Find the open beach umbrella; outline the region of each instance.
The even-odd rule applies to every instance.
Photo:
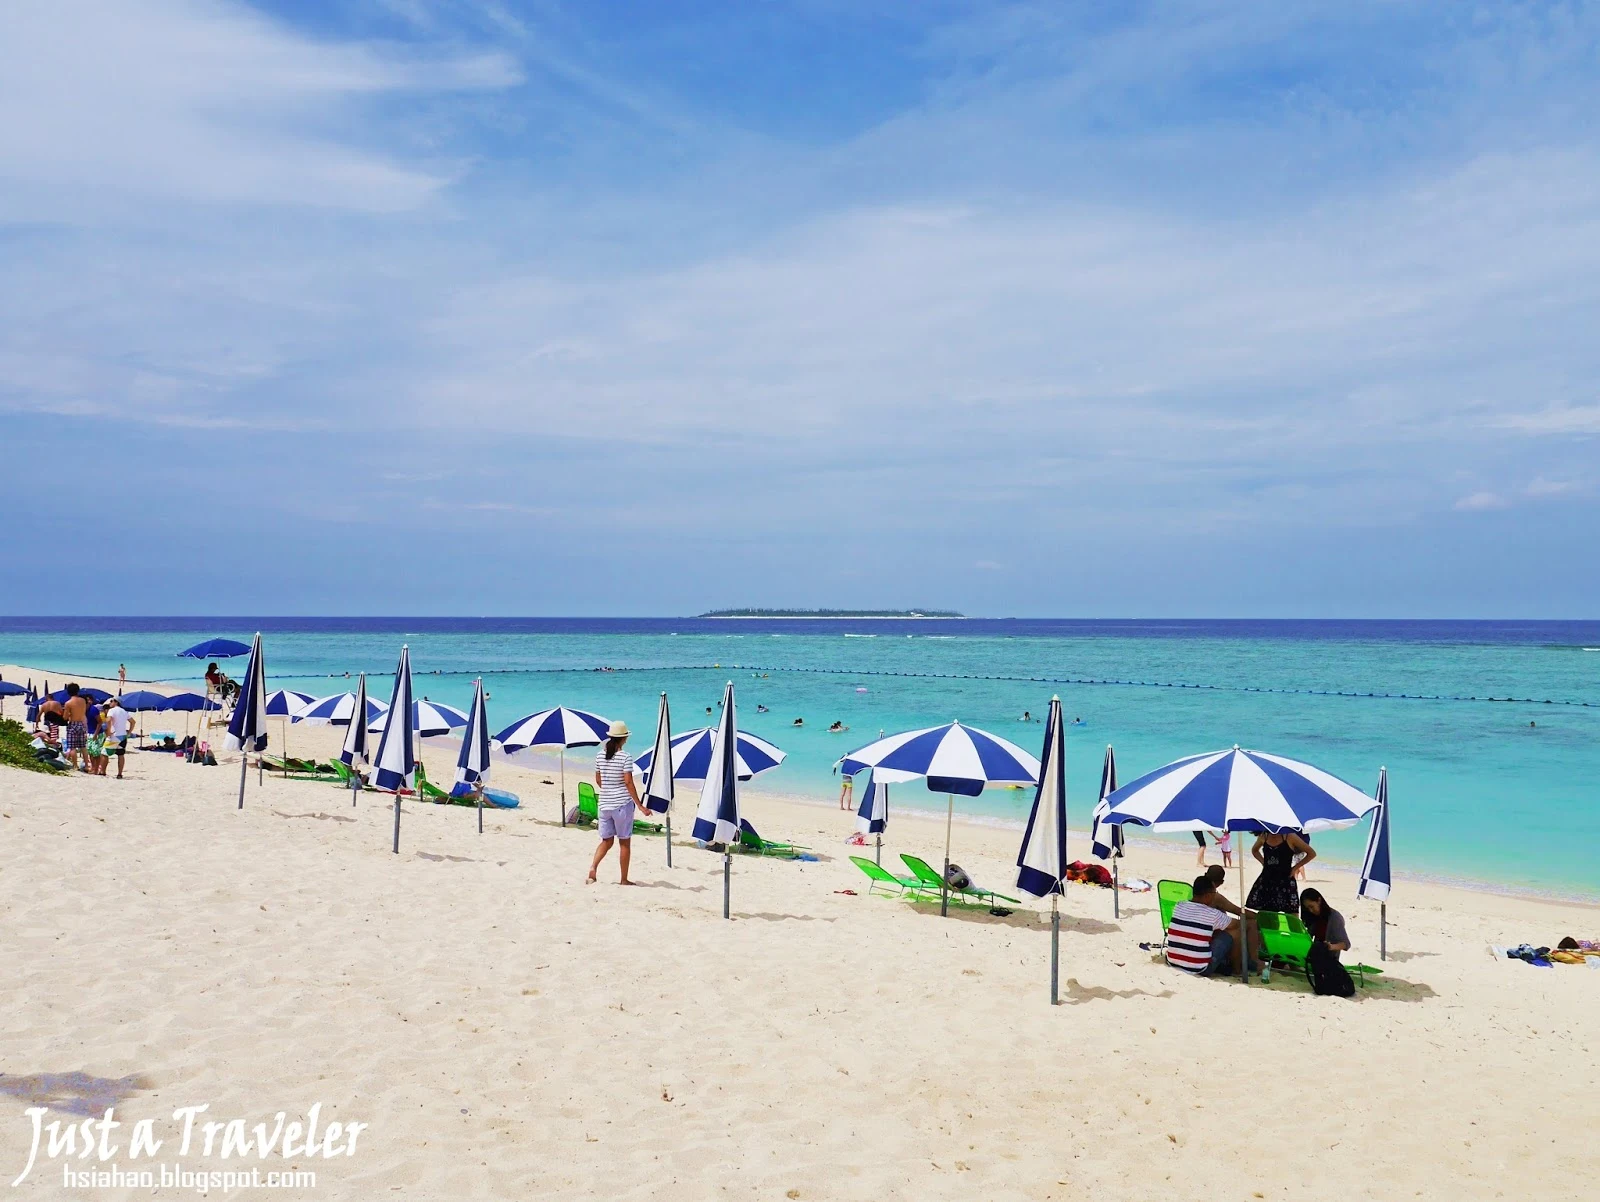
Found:
[[[180,657],[203,659],[213,659],[228,658],[249,654],[252,649],[251,645],[224,638],[213,638],[196,644],[176,654]]]
[[[183,692],[168,697],[165,709],[169,711],[182,712],[186,713],[185,736],[189,735],[189,720],[187,715],[192,712],[216,711],[222,708],[220,703],[208,697],[192,692]]]
[[[1019,890],[1035,898],[1050,897],[1052,902],[1050,992],[1052,1006],[1059,1003],[1059,902],[1066,871],[1066,797],[1063,719],[1059,697],[1052,697],[1046,723],[1038,786],[1017,857]]]
[[[171,709],[168,696],[147,690],[136,690],[121,696],[120,701],[123,708],[131,712],[156,712]]]
[[[261,635],[256,632],[239,697],[229,721],[224,746],[227,750],[241,750],[241,774],[238,807],[242,811],[249,751],[260,753],[265,749],[268,741],[264,660]],[[258,786],[261,771],[258,759]]]
[[[388,709],[392,719],[385,725],[373,765],[373,782],[377,788],[395,791],[395,819],[393,852],[398,855],[401,812],[401,790],[410,790],[413,786],[415,766],[411,671],[408,646],[403,645]]]
[[[565,707],[555,707],[520,718],[493,737],[493,741],[501,745],[503,753],[510,755],[525,749],[556,748],[560,749],[561,811],[561,825],[566,826],[564,752],[568,747],[594,746],[604,741],[610,725],[610,720],[594,714]]]
[[[345,739],[338,757],[351,770],[352,806],[356,805],[355,793],[359,791],[361,782],[357,761],[370,762],[369,721],[374,716],[366,691],[365,675],[363,671],[358,677],[357,691],[353,694],[339,695],[350,699],[347,715],[342,722],[347,728]],[[340,724],[335,718],[311,719],[311,721],[332,724]],[[294,720],[304,720],[298,714]]]
[[[79,694],[89,698],[98,703],[103,703],[111,698],[111,693],[93,686],[80,686]],[[59,703],[65,703],[69,696],[68,691],[64,688],[48,696]]]
[[[413,727],[415,734],[418,738],[448,736],[464,728],[468,722],[468,715],[452,706],[426,700],[415,700],[412,707]],[[390,710],[372,719],[370,726],[372,733],[382,733],[387,723]]]
[[[315,700],[312,695],[288,689],[280,689],[267,693],[265,700],[265,714],[280,719],[280,732],[282,747],[282,755],[286,763],[288,758],[287,741],[287,730],[290,721],[295,714]]]
[[[317,699],[297,712],[291,714],[291,721],[321,725],[349,725],[357,710],[357,699],[359,694],[366,721],[370,725],[388,709],[386,704],[366,696],[364,673],[361,673],[357,693],[340,693]]]
[[[474,696],[469,709],[458,756],[456,778],[449,795],[457,798],[476,797],[478,814],[478,828],[481,835],[483,827],[483,787],[487,784],[490,768],[490,743],[482,678],[474,681]]]
[[[735,701],[733,683],[726,683],[717,737],[713,744],[711,760],[702,787],[700,801],[692,832],[694,838],[709,844],[723,844],[724,868],[724,919],[730,918],[731,870],[731,849],[739,837],[741,816],[738,795],[739,778],[737,770]]]
[[[0,680],[0,715],[3,715],[4,698],[14,696],[28,697],[30,691],[23,686]]]
[[[980,729],[955,722],[942,726],[889,735],[846,755],[838,762],[841,770],[853,776],[864,768],[873,768],[875,781],[901,783],[924,779],[929,790],[947,794],[947,821],[944,875],[948,879],[954,795],[977,796],[990,784],[1037,784],[1040,764],[1022,748]],[[948,888],[941,888],[941,916],[948,913]]]
[[[1104,824],[1102,820],[1108,808],[1106,799],[1119,788],[1113,748],[1108,743],[1102,767],[1102,777],[1097,803],[1092,814],[1091,835],[1091,852],[1097,859],[1111,859],[1114,917],[1120,918],[1120,902],[1119,861],[1123,854],[1124,834],[1121,826]]]
[[[871,834],[875,836],[875,863],[881,866],[882,833],[886,829],[888,817],[888,785],[876,779],[875,774],[869,769],[866,773],[865,788],[857,787],[861,798],[858,806],[856,828],[862,834]]]
[[[650,771],[647,763],[645,770],[645,782],[641,796],[645,809],[665,815],[666,831],[666,864],[671,867],[672,845],[670,823],[671,819],[670,808],[675,796],[675,771]],[[671,748],[670,714],[667,694],[664,690],[660,695],[657,730],[652,751],[644,758],[652,764],[676,765]],[[640,769],[636,760],[635,769]]]
[[[718,735],[718,727],[692,729],[671,738],[672,778],[687,783],[700,783],[706,779],[712,762],[712,750]],[[737,731],[735,743],[736,750],[735,765],[740,781],[746,781],[781,764],[788,754],[769,741],[744,731]],[[653,765],[656,752],[654,748],[636,761],[635,768],[641,774],[648,772]]]
[[[1358,888],[1358,896],[1380,901],[1380,958],[1386,960],[1386,904],[1391,885],[1388,787],[1386,767],[1381,767],[1376,796],[1376,809],[1373,816]]]
[[[1379,803],[1348,783],[1304,762],[1235,747],[1229,750],[1183,758],[1145,775],[1109,794],[1103,822],[1113,825],[1133,823],[1158,831],[1222,830],[1254,832],[1319,831],[1351,826]],[[1248,981],[1248,949],[1240,949],[1241,975]],[[1244,856],[1239,856],[1241,907],[1244,901]]]

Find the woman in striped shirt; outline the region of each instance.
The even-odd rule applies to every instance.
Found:
[[[614,842],[619,842],[620,884],[631,885],[629,870],[634,809],[639,803],[639,795],[632,774],[635,759],[623,749],[630,732],[625,723],[616,720],[609,726],[607,739],[597,754],[594,782],[598,790],[598,822],[600,842],[594,855],[586,883],[595,883],[599,866]]]

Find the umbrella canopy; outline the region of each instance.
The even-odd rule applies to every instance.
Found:
[[[1060,698],[1053,696],[1046,724],[1038,787],[1018,855],[1017,887],[1036,899],[1061,893],[1066,870],[1066,792],[1064,768],[1064,737]]]
[[[344,695],[349,698],[350,704],[341,723],[336,718],[316,719],[311,720],[332,724],[343,724],[348,727],[339,757],[344,764],[353,769],[358,759],[364,762],[369,761],[369,721],[373,716],[372,707],[382,703],[373,703],[367,696],[364,672],[359,675],[356,693]]]
[[[327,725],[348,725],[357,711],[356,705],[358,693],[341,693],[317,699],[291,716],[293,721]],[[358,686],[359,695],[364,703],[366,723],[371,723],[387,710],[387,706],[381,702],[366,696],[363,672]]]
[[[120,703],[124,709],[135,712],[163,711],[171,708],[169,703],[171,699],[165,695],[145,690],[135,690],[120,697]]]
[[[11,696],[27,696],[29,690],[23,686],[10,682],[0,681],[0,697]]]
[[[731,846],[738,841],[741,815],[739,811],[735,705],[733,684],[730,680],[725,687],[722,714],[703,785],[697,814],[692,831],[693,837],[704,842]]]
[[[475,683],[474,697],[467,715],[457,766],[456,780],[450,792],[453,797],[468,797],[479,787],[487,783],[490,769],[490,750],[483,685],[480,677]]]
[[[202,659],[212,659],[229,658],[249,654],[252,649],[250,645],[226,638],[213,638],[197,644],[177,653],[179,657]]]
[[[433,737],[451,734],[465,727],[469,721],[466,713],[448,705],[424,700],[415,700],[412,705],[413,729],[418,737]],[[388,721],[389,711],[371,720],[370,728],[373,733],[382,733]]]
[[[674,779],[689,782],[704,782],[712,770],[713,752],[719,728],[698,728],[671,738],[673,773]],[[743,731],[737,731],[735,761],[738,778],[743,781],[776,767],[786,758],[786,753],[766,740]],[[657,751],[653,749],[636,760],[635,771],[641,774],[649,772]]]
[[[891,735],[848,754],[838,764],[850,776],[872,767],[875,781],[897,784],[925,778],[929,791],[977,797],[988,784],[1036,784],[1040,763],[1020,747],[982,730],[955,723]]]
[[[79,694],[89,698],[98,703],[102,703],[110,699],[111,693],[93,686],[80,686]],[[70,695],[65,688],[50,694],[51,699],[64,704]]]
[[[1103,822],[1114,825],[1131,822],[1159,831],[1228,830],[1250,831],[1325,830],[1351,826],[1378,804],[1355,787],[1309,764],[1261,752],[1237,748],[1189,757],[1159,768],[1109,795]]]
[[[556,707],[520,718],[493,737],[507,754],[527,748],[561,748],[597,745],[605,740],[610,724],[609,720],[594,714],[563,707]]]
[[[374,783],[379,789],[394,790],[411,788],[415,771],[412,683],[408,646],[403,645],[388,712],[395,717],[384,727],[374,765]]]
[[[1390,894],[1391,883],[1388,792],[1386,767],[1380,770],[1376,799],[1376,805],[1361,873],[1358,893],[1360,897],[1385,902]]]
[[[858,831],[864,834],[880,834],[886,829],[888,814],[888,785],[878,780],[872,771],[868,770],[865,786],[861,793],[856,826]]]
[[[302,709],[316,700],[312,695],[286,689],[280,689],[267,694],[265,698],[265,714],[274,717],[292,717]]]
[[[1101,784],[1098,800],[1092,815],[1091,849],[1094,856],[1103,860],[1123,854],[1124,834],[1121,826],[1104,824],[1103,819],[1109,808],[1107,798],[1118,789],[1117,774],[1113,748],[1108,744],[1103,763]]]
[[[165,710],[185,712],[220,710],[222,707],[220,703],[212,699],[190,692],[186,692],[166,697]]]
[[[653,749],[644,758],[651,763],[664,762],[673,765],[673,771],[650,772],[648,763],[641,768],[636,760],[635,769],[646,773],[644,788],[641,795],[645,807],[655,813],[668,813],[675,795],[674,782],[679,761],[672,751],[669,708],[667,693],[662,691],[658,711],[658,725]]]
[[[256,632],[239,696],[229,721],[224,745],[227,750],[261,751],[265,749],[268,740],[264,659],[260,633]]]

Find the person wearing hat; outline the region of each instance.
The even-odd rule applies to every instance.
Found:
[[[633,777],[634,758],[623,749],[630,732],[624,721],[615,721],[610,724],[605,742],[597,753],[594,783],[599,792],[598,809],[600,843],[594,855],[586,883],[596,883],[598,867],[611,848],[614,841],[619,843],[620,885],[634,884],[629,879],[630,848],[635,808],[641,803]]]

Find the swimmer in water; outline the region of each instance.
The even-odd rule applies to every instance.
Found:
[[[792,726],[797,727],[803,727],[803,718],[798,717],[792,721]]]
[[[768,707],[758,703],[756,711],[759,714],[769,713]]]
[[[836,721],[827,729],[831,733],[843,733],[849,729],[843,725],[841,721]]]

